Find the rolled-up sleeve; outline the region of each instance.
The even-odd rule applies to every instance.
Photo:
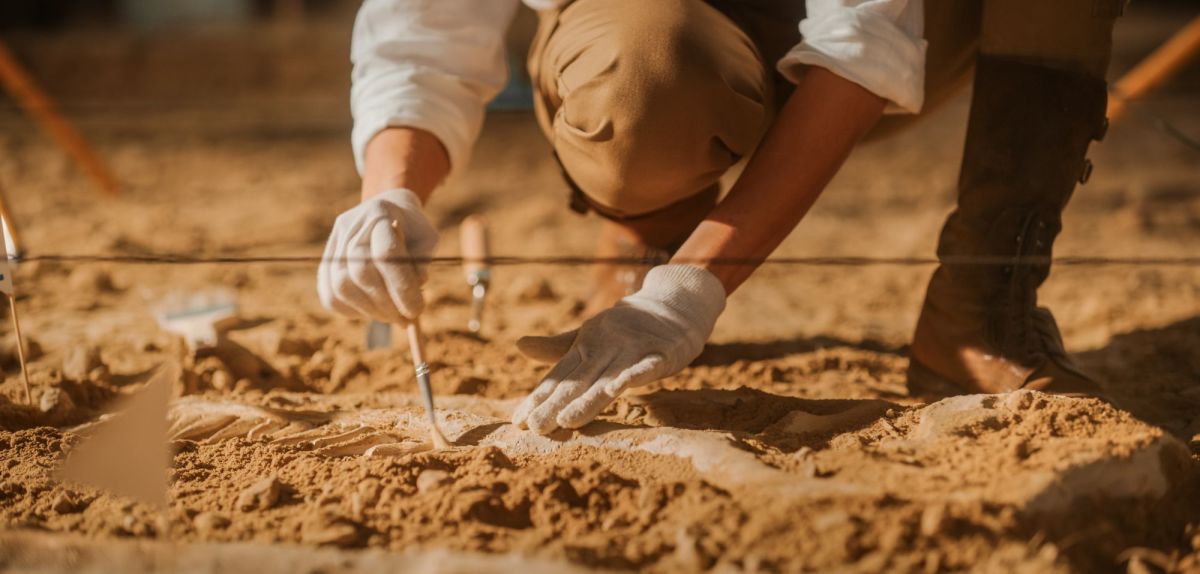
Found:
[[[365,148],[374,136],[387,127],[412,127],[432,132],[445,147],[454,170],[463,169],[482,125],[486,103],[502,89],[507,78],[504,41],[506,29],[520,0],[366,0],[360,9],[354,28],[351,52],[352,64],[351,110],[354,118],[352,144],[358,171],[363,173]]]
[[[778,62],[778,70],[791,81],[797,82],[806,66],[823,67],[889,101],[888,113],[918,113],[923,105],[926,43],[924,38],[923,0],[807,0],[807,17],[798,25],[803,39]]]

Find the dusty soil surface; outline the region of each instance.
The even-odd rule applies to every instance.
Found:
[[[482,334],[465,333],[469,291],[458,267],[435,267],[427,289],[429,349],[444,423],[454,448],[427,451],[406,348],[364,350],[364,323],[328,314],[316,302],[311,262],[161,265],[40,261],[22,263],[16,277],[23,323],[31,348],[35,406],[24,406],[11,331],[0,350],[0,567],[73,569],[55,556],[68,546],[95,568],[140,556],[140,568],[284,570],[295,564],[351,572],[401,556],[494,560],[496,569],[569,563],[587,569],[845,570],[1144,571],[1200,569],[1200,481],[1200,268],[1183,266],[1059,266],[1041,292],[1082,365],[1103,380],[1124,411],[1093,401],[1022,394],[922,404],[905,391],[906,346],[930,266],[766,266],[733,297],[708,349],[687,372],[622,398],[593,426],[543,439],[510,427],[506,417],[546,368],[520,356],[517,337],[574,327],[591,272],[586,267],[497,267]],[[334,216],[355,202],[356,186],[341,109],[345,24],[252,35],[236,30],[119,42],[72,60],[69,37],[15,38],[18,51],[38,68],[128,184],[120,199],[103,199],[21,115],[6,111],[0,136],[0,177],[30,255],[180,253],[215,256],[318,256]],[[1097,170],[1069,207],[1057,255],[1104,257],[1193,257],[1200,249],[1200,155],[1159,129],[1157,115],[1185,133],[1200,133],[1195,66],[1092,148]],[[779,256],[931,256],[940,224],[952,204],[967,102],[961,97],[902,134],[862,146]],[[566,210],[566,190],[530,115],[492,114],[469,169],[440,192],[430,208],[444,235],[439,254],[458,254],[458,223],[470,213],[490,218],[496,255],[589,255],[597,226]],[[59,462],[123,396],[136,393],[159,364],[181,364],[171,412],[173,454],[169,505],[164,511],[54,477]],[[217,288],[235,292],[241,311],[215,348],[192,354],[157,326],[151,309],[174,295]],[[1185,14],[1135,11],[1120,27],[1117,72],[1155,46]],[[120,107],[119,83],[135,86],[136,101],[179,101],[181,85],[161,77],[190,69],[184,104]],[[200,51],[214,39],[259,46],[250,54]],[[118,79],[85,73],[107,61],[123,63]],[[139,60],[134,46],[158,41],[173,48]],[[290,66],[270,68],[281,52]],[[247,98],[244,85],[266,86]]]

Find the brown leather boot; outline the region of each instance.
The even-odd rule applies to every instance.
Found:
[[[1089,142],[1102,138],[1105,127],[1106,86],[1103,80],[1023,62],[981,55],[978,61],[956,211],[950,215],[940,237],[938,252],[941,264],[932,277],[913,339],[908,377],[911,395],[933,397],[967,393],[998,393],[1024,388],[1063,394],[1104,397],[1099,384],[1075,366],[1065,351],[1059,330],[1049,310],[1037,307],[1037,289],[1049,275],[1052,243],[1061,229],[1061,214],[1077,182],[1085,182],[1092,166],[1085,157]]]

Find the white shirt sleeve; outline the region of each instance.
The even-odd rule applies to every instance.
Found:
[[[470,151],[481,130],[486,103],[502,89],[507,79],[505,32],[520,0],[365,0],[355,22],[351,51],[352,71],[351,108],[354,119],[352,145],[359,173],[363,173],[365,147],[376,134],[388,127],[413,127],[432,132],[445,147],[454,170],[462,169],[469,159]]]
[[[778,70],[791,81],[797,82],[806,66],[823,67],[889,101],[887,113],[918,113],[923,105],[926,43],[923,38],[924,15],[923,0],[807,0],[807,17],[798,24],[803,40],[778,62]]]

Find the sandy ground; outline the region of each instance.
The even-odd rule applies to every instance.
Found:
[[[515,351],[516,337],[573,327],[589,279],[586,267],[498,267],[482,335],[466,334],[468,289],[457,267],[434,268],[427,290],[429,347],[444,423],[456,446],[446,451],[400,453],[422,436],[406,349],[363,350],[363,323],[333,316],[317,305],[312,264],[137,265],[40,262],[22,264],[16,277],[26,334],[37,344],[31,366],[37,408],[23,406],[10,331],[0,354],[0,567],[52,571],[119,564],[142,569],[283,571],[302,566],[348,572],[383,567],[537,568],[783,570],[1155,571],[1200,568],[1200,502],[1195,475],[1200,428],[1200,268],[1164,266],[1058,267],[1042,292],[1074,353],[1127,408],[1027,394],[924,405],[905,393],[906,345],[931,267],[767,266],[734,295],[708,349],[692,368],[622,399],[586,430],[540,439],[504,424],[509,412],[544,370]],[[345,140],[342,23],[309,30],[211,31],[165,39],[82,32],[71,38],[17,38],[18,52],[37,66],[129,185],[119,200],[105,200],[18,114],[0,116],[0,174],[31,255],[181,253],[217,256],[319,255],[334,216],[354,203],[357,183]],[[1186,133],[1200,133],[1195,66],[1092,148],[1097,172],[1072,201],[1056,253],[1063,256],[1176,257],[1200,253],[1200,156],[1156,125],[1158,115]],[[782,256],[929,256],[952,201],[966,108],[962,97],[902,134],[861,147],[810,216],[777,253]],[[180,343],[157,327],[150,309],[165,296],[220,287],[236,292],[242,313],[216,349],[186,356],[171,413],[174,452],[169,507],[162,511],[53,477],[58,462],[120,397],[137,392],[156,366],[179,358]],[[439,254],[458,254],[458,223],[470,213],[490,218],[496,255],[588,255],[597,227],[565,210],[566,190],[529,115],[492,114],[469,170],[439,193],[430,210],[444,235]],[[1121,25],[1116,70],[1126,69],[1187,14],[1135,10]],[[64,49],[81,38],[106,40],[84,57]],[[197,56],[186,47],[210,46],[216,37],[225,48]],[[108,61],[119,74],[88,73]],[[196,57],[225,64],[186,68]]]

